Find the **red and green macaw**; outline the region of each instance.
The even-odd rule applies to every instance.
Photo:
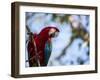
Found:
[[[29,67],[40,66],[47,66],[48,62],[49,59],[51,54],[52,48],[51,39],[58,36],[59,30],[55,27],[49,26],[45,28],[41,30],[42,31],[38,34],[29,33],[29,37],[30,35],[27,48],[28,52],[28,55]]]

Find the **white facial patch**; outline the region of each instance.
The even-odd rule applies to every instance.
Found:
[[[56,32],[56,30],[52,28],[51,28],[49,32],[49,36],[50,35],[55,32]]]

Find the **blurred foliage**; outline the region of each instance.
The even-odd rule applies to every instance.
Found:
[[[61,15],[53,14],[52,20],[55,21],[56,21],[56,20],[58,17],[61,23],[65,22],[68,23],[69,21],[69,16],[71,15],[66,14],[68,15],[63,14]]]

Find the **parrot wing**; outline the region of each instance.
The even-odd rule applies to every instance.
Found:
[[[45,46],[44,50],[45,48],[44,53],[44,60],[45,58],[44,62],[46,66],[47,66],[51,53],[52,49],[52,45],[51,42],[47,41],[45,45]]]
[[[34,40],[35,41],[36,36],[37,38],[37,34],[32,34],[34,35],[30,35],[30,36],[32,40],[29,40],[27,48],[28,53],[28,57],[29,65],[30,67],[37,66],[37,64],[35,52],[35,47],[33,41]],[[33,36],[33,37],[32,38],[32,36]]]

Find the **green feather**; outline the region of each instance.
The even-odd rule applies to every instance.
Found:
[[[51,54],[52,48],[52,44],[51,43],[47,41],[45,45],[45,52],[44,53],[45,59],[44,62],[45,60],[45,65],[47,65]]]

